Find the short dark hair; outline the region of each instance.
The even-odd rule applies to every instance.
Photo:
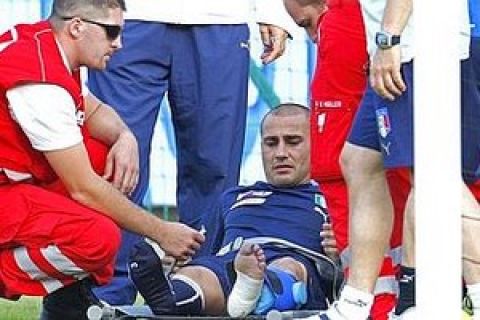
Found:
[[[263,131],[264,123],[267,118],[271,116],[290,116],[294,115],[303,114],[308,118],[310,114],[310,109],[305,106],[301,104],[288,102],[287,103],[283,103],[273,108],[268,112],[264,116],[261,121],[260,128],[260,132],[263,136]]]
[[[126,12],[126,6],[124,0],[54,0],[52,8],[52,12],[51,16],[69,17],[74,16],[97,18],[104,17],[108,15],[108,9],[114,9],[119,8]]]

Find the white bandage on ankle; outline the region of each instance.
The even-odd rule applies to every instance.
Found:
[[[263,283],[263,279],[258,280],[250,277],[240,272],[237,272],[237,277],[236,281],[228,298],[227,307],[228,314],[232,317],[244,317],[251,313],[254,309],[260,296]]]

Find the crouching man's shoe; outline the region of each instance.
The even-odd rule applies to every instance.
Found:
[[[64,320],[68,319],[75,320],[88,320],[87,313],[88,308],[94,305],[98,305],[99,307],[103,307],[103,305],[93,293],[91,290],[92,286],[92,281],[88,278],[87,278],[62,288],[53,292],[45,297],[43,300],[42,310],[40,320]]]

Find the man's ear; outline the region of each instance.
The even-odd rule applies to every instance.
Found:
[[[68,31],[72,38],[76,39],[80,38],[86,27],[86,26],[82,21],[80,18],[74,17],[76,18],[72,18],[72,19],[68,25]]]

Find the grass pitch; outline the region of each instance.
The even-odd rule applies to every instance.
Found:
[[[36,320],[39,318],[41,305],[41,298],[35,297],[23,297],[18,301],[11,301],[3,299],[0,299],[0,319],[11,320]]]

